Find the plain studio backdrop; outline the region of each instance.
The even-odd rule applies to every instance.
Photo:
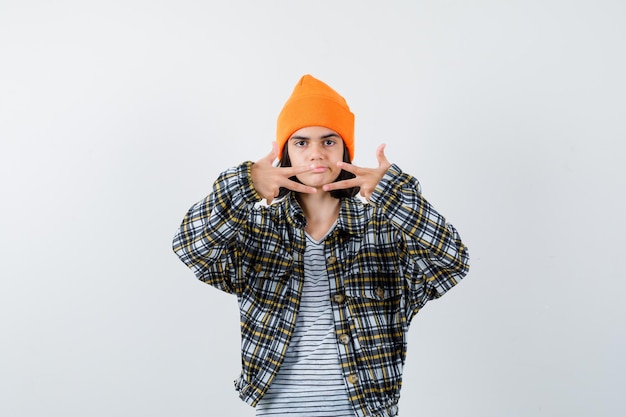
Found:
[[[232,385],[240,370],[237,300],[198,281],[171,251],[171,240],[188,207],[205,196],[220,171],[246,160],[258,160],[270,151],[277,115],[301,75],[309,73],[327,82],[345,96],[356,116],[356,165],[374,166],[376,145],[387,142],[387,157],[421,180],[425,197],[457,227],[470,249],[472,268],[467,278],[443,298],[427,305],[412,325],[400,409],[401,416],[557,417],[623,416],[626,360],[624,249],[625,222],[626,4],[622,0],[398,1],[38,1],[0,0],[0,225],[0,415],[9,417],[62,416],[253,416],[254,411],[239,400]]]

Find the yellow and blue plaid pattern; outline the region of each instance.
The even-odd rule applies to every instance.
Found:
[[[412,317],[430,300],[439,297],[459,282],[469,271],[469,255],[456,230],[422,197],[418,181],[392,164],[366,205],[357,198],[343,200],[336,227],[324,242],[339,356],[349,395],[357,416],[384,417],[396,415],[406,351],[406,336]],[[214,184],[213,193],[190,208],[173,241],[173,250],[201,281],[237,296],[240,308],[242,372],[235,384],[243,400],[254,406],[268,389],[282,362],[295,324],[303,282],[304,225],[306,221],[293,193],[280,202],[268,206],[257,204],[260,198],[253,188],[250,177],[250,161],[221,173]]]

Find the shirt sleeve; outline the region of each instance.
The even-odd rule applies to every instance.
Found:
[[[252,184],[250,173],[251,162],[246,162],[222,173],[214,183],[212,191],[206,198],[192,206],[185,216],[173,240],[173,250],[183,263],[192,270],[197,278],[208,284],[230,293],[237,292],[235,280],[236,275],[237,243],[237,234],[244,224],[252,207],[261,199]]]
[[[410,257],[415,268],[410,271],[411,276],[409,288],[411,304],[410,318],[429,300],[440,297],[459,282],[469,272],[469,254],[456,229],[423,198],[420,185],[416,178],[403,172],[395,163],[389,168],[371,196],[370,201],[376,206],[381,208],[386,216],[395,226],[403,236]]]

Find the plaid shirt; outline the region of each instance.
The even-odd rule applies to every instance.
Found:
[[[392,164],[366,204],[357,198],[343,199],[336,226],[324,241],[325,252],[339,357],[349,396],[357,416],[385,417],[396,415],[406,351],[406,336],[411,320],[427,301],[439,297],[459,282],[469,269],[468,252],[455,229],[423,199],[416,179]],[[269,206],[259,204],[260,199],[251,182],[249,161],[221,173],[208,197],[191,207],[173,241],[173,249],[183,262],[190,267],[199,279],[226,292],[236,294],[240,307],[242,372],[235,384],[242,400],[254,407],[268,389],[282,362],[296,322],[303,283],[303,255],[305,247],[305,217],[293,194]]]

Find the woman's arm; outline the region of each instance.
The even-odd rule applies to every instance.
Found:
[[[392,165],[385,174],[370,197],[371,203],[379,207],[405,238],[409,255],[417,267],[412,273],[410,289],[411,295],[410,317],[430,299],[438,298],[460,281],[469,272],[469,254],[456,229],[422,197],[420,184],[417,179],[405,173],[396,165]]]
[[[250,169],[252,162],[247,162],[222,172],[215,182],[211,194],[191,207],[184,218],[173,240],[173,250],[181,260],[193,271],[197,278],[226,292],[235,292],[233,281],[237,260],[237,250],[236,237],[239,230],[244,225],[252,207],[260,198],[252,183]]]

